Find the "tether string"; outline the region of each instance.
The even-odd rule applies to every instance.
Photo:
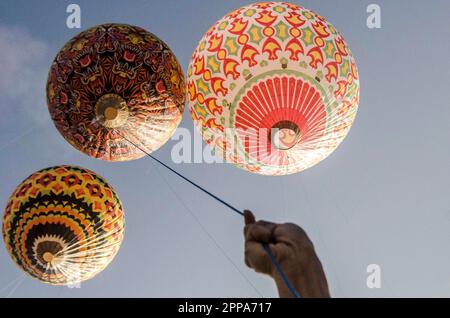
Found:
[[[268,244],[262,242],[262,246],[269,256],[273,265],[278,273],[281,277],[284,283],[289,290],[291,294],[294,298],[300,298],[299,294],[295,288],[291,283],[285,274],[282,270],[280,266],[272,252]]]
[[[135,147],[154,160],[175,174],[218,201],[229,208],[236,213],[244,217],[244,213],[233,206],[197,184],[181,174],[152,155],[148,152],[143,149],[135,143],[116,131],[117,134],[119,135]],[[291,293],[292,297],[296,298],[300,298],[299,294],[281,268],[270,248],[267,244],[261,243],[263,248],[267,253],[273,265],[278,273],[281,277],[284,283]]]

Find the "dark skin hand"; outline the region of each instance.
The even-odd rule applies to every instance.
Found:
[[[329,298],[330,295],[326,278],[322,265],[315,252],[313,244],[303,229],[292,223],[277,224],[265,221],[256,221],[254,215],[248,210],[244,210],[245,225],[244,229],[245,243],[245,264],[259,273],[267,274],[273,278],[277,286],[280,297],[293,297],[279,275],[273,266],[269,257],[262,247],[261,243],[267,243],[270,248],[281,268],[301,296],[305,298]]]

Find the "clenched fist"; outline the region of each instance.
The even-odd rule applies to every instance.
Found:
[[[290,223],[278,224],[265,221],[256,221],[254,216],[249,210],[244,211],[245,223],[244,231],[245,241],[245,261],[248,266],[257,272],[269,275],[275,280],[279,293],[280,297],[290,297],[292,296],[279,275],[276,271],[272,264],[269,256],[262,246],[262,242],[268,244],[277,261],[283,271],[302,297],[330,297],[326,277],[320,261],[315,252],[313,244],[303,229],[297,225]]]

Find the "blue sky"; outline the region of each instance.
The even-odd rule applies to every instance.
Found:
[[[251,174],[226,164],[173,164],[169,153],[175,142],[170,141],[154,155],[239,208],[250,208],[260,218],[281,222],[296,222],[309,233],[325,268],[333,295],[340,297],[450,296],[450,256],[447,249],[450,239],[450,108],[449,98],[450,53],[450,3],[444,0],[424,1],[317,1],[294,1],[323,15],[342,33],[356,58],[361,78],[361,101],[356,121],[346,140],[328,159],[307,171],[294,175],[274,178]],[[65,42],[81,30],[65,27],[67,4],[75,2],[82,8],[82,29],[106,22],[122,22],[140,26],[156,34],[170,46],[186,70],[192,52],[205,31],[228,11],[252,2],[235,0],[93,1],[45,1],[3,0],[0,4],[0,189],[0,202],[5,203],[17,184],[35,170],[58,164],[79,165],[98,172],[114,186],[124,204],[127,224],[125,240],[114,262],[102,273],[77,289],[48,286],[24,276],[10,259],[4,248],[0,248],[0,297],[16,296],[37,297],[88,297],[101,296],[130,297],[238,297],[277,296],[272,280],[248,270],[243,261],[242,219],[181,180],[155,165],[147,158],[125,163],[109,163],[92,159],[73,149],[57,132],[48,115],[45,99],[45,86],[48,69],[53,58]],[[371,3],[379,4],[382,11],[382,28],[374,30],[366,28],[366,6]],[[380,264],[382,271],[382,289],[366,288],[366,266],[373,263]],[[193,130],[191,118],[186,110],[181,126]]]

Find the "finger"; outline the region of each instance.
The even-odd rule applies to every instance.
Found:
[[[261,243],[253,241],[247,241],[245,249],[245,264],[249,267],[253,269],[257,272],[268,274],[271,273],[272,265],[268,256],[266,252],[263,248]]]
[[[244,236],[245,239],[246,235],[246,234],[248,230],[248,226],[255,223],[255,218],[253,214],[250,210],[244,210],[244,220],[245,224],[243,232]]]
[[[271,222],[263,220],[261,220],[256,222],[257,225],[260,225],[266,228],[270,231],[273,232],[278,225],[278,224]]]
[[[267,229],[270,233],[270,235],[269,242],[274,243],[272,242],[277,242],[276,238],[274,234],[275,230],[278,226],[278,224],[262,220],[257,222],[256,221],[256,225],[261,226]]]
[[[256,221],[254,214],[249,210],[244,210],[244,220],[246,225],[255,223]]]
[[[276,230],[283,233],[295,233],[298,235],[308,237],[305,231],[301,227],[296,224],[290,223],[285,223],[280,225],[279,229]]]
[[[279,242],[283,242],[287,244],[292,244],[292,242],[297,242],[296,245],[304,247],[308,246],[312,246],[312,243],[305,231],[297,225],[289,223],[284,223],[286,224],[281,224],[274,229],[273,232],[274,241]]]
[[[259,242],[268,243],[271,241],[272,237],[272,233],[270,229],[264,226],[257,224],[246,225],[246,230],[245,237],[246,241],[254,241]]]
[[[268,245],[274,257],[279,263],[283,261],[285,258],[289,256],[289,247],[282,243],[273,243]]]

